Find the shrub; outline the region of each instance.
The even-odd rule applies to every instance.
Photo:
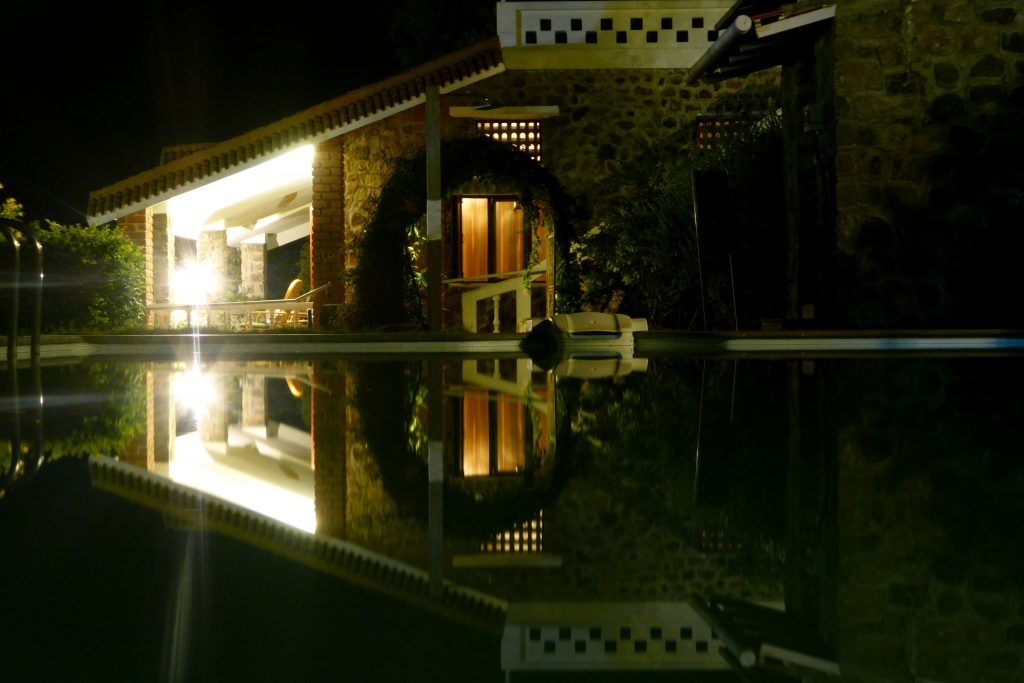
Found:
[[[63,225],[48,221],[46,225],[35,230],[34,234],[42,246],[44,280],[40,328],[45,332],[108,330],[137,326],[144,321],[145,272],[143,254],[127,237],[106,226]],[[31,282],[35,277],[34,250],[23,248],[21,282]],[[22,330],[28,328],[33,311],[28,299],[29,291],[22,292],[20,315]]]

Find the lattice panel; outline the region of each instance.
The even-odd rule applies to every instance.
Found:
[[[512,146],[528,154],[537,162],[541,162],[542,147],[541,134],[541,122],[537,120],[519,120],[509,121],[504,120],[500,121],[477,121],[477,132]]]

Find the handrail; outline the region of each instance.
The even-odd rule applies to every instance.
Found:
[[[494,282],[485,282],[461,295],[463,327],[470,332],[477,332],[476,305],[480,300],[489,297],[499,298],[501,294],[516,291],[516,301],[517,331],[520,322],[530,317],[531,310],[528,286],[535,280],[546,272],[546,261],[542,261],[530,268],[503,274],[507,278]],[[497,304],[494,313],[493,331],[498,333],[500,326]],[[465,281],[466,277],[455,280],[446,280],[447,284]],[[481,277],[496,277],[499,275],[482,275]]]

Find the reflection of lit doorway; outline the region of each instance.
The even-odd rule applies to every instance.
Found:
[[[543,451],[546,434],[546,415],[538,413],[536,426],[529,416],[527,404],[505,393],[481,390],[466,390],[459,401],[461,420],[457,421],[456,443],[459,447],[457,461],[459,473],[463,476],[470,477],[514,474],[525,468],[529,444],[536,443]],[[535,433],[539,428],[540,434]]]
[[[458,265],[459,277],[473,277],[514,273],[527,267],[531,249],[531,235],[524,229],[523,212],[512,197],[460,197],[457,202],[457,232],[455,261]],[[538,234],[538,260],[545,258],[543,252],[545,244],[543,234]]]

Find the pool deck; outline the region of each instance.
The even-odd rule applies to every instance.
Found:
[[[144,359],[191,358],[278,358],[282,357],[423,355],[428,356],[525,356],[520,345],[526,334],[471,334],[411,332],[370,334],[364,333],[243,333],[76,335],[43,335],[40,340],[39,360],[93,357],[124,357]],[[807,330],[712,332],[646,331],[634,333],[633,346],[572,341],[566,349],[571,354],[627,352],[642,358],[671,355],[782,356],[858,355],[884,353],[1019,353],[1024,350],[1024,330]],[[24,335],[18,338],[17,357],[19,366],[31,360],[31,339]]]

